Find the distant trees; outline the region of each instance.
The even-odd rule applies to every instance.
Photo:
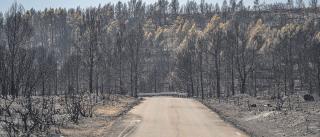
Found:
[[[204,32],[206,35],[208,42],[208,52],[213,56],[214,64],[214,70],[215,72],[214,77],[216,78],[215,81],[216,85],[215,83],[216,97],[220,98],[219,97],[221,96],[221,73],[221,57],[223,37],[224,36],[223,31],[224,23],[223,25],[221,21],[219,16],[214,16],[208,24],[205,29]]]
[[[251,61],[250,71],[249,72],[251,76],[251,80],[252,90],[251,95],[255,96],[256,98],[257,94],[257,71],[259,68],[260,55],[258,53],[261,49],[265,41],[266,37],[264,33],[269,29],[263,24],[262,20],[258,20],[255,24],[253,24],[249,27],[248,34],[249,35],[248,38],[247,51],[248,49],[250,53],[251,51],[251,58],[248,60]]]
[[[172,12],[173,16],[177,16],[177,15],[179,12],[180,7],[179,6],[179,1],[177,0],[172,0],[170,4],[171,14]]]
[[[130,57],[131,59],[131,69],[135,70],[134,71],[134,79],[131,80],[131,85],[132,83],[134,87],[134,91],[135,92],[131,91],[133,96],[136,97],[138,97],[139,82],[140,74],[140,70],[139,72],[141,61],[141,55],[143,55],[143,51],[141,51],[142,46],[144,39],[144,32],[143,28],[144,22],[144,18],[145,7],[142,2],[141,0],[140,0],[135,3],[134,1],[131,6],[132,6],[133,12],[129,21],[131,21],[128,25],[132,26],[129,28],[128,34],[129,32],[129,39],[131,55]]]
[[[206,7],[207,9],[205,2],[205,0],[201,0],[199,7],[200,7],[200,12],[201,14],[205,14],[207,10]]]
[[[315,11],[317,8],[318,4],[318,0],[309,0],[310,7],[314,9]]]
[[[260,0],[254,0],[254,7],[253,7],[255,11],[261,10],[260,9]]]
[[[293,0],[287,0],[287,7],[288,9],[292,9],[294,5],[294,4]]]
[[[169,2],[166,0],[158,0],[156,7],[156,9],[157,15],[159,19],[158,20],[159,25],[162,26],[166,24],[167,24],[167,19],[165,18],[167,18],[166,14],[167,14]],[[175,2],[175,7],[175,8],[179,8],[177,7],[176,6],[177,6]]]
[[[8,71],[9,75],[9,90],[9,94],[13,96],[18,96],[19,91],[20,89],[20,85],[21,79],[25,73],[22,73],[24,70],[23,66],[18,66],[24,64],[24,58],[27,56],[24,56],[26,47],[25,46],[30,38],[32,33],[32,29],[29,21],[30,17],[26,14],[24,12],[23,6],[16,3],[14,3],[10,9],[6,14],[5,32],[6,34],[8,49],[8,66],[9,64],[10,68]]]
[[[192,39],[190,35],[186,35],[178,29],[179,36],[185,37],[188,41],[184,39],[177,50],[176,77],[177,81],[183,81],[185,89],[180,88],[191,95],[201,95],[192,93],[200,89],[202,95],[209,96],[215,95],[217,97],[233,95],[237,94],[236,92],[243,94],[245,93],[254,96],[258,96],[260,91],[268,87],[273,96],[280,96],[293,94],[297,92],[297,87],[300,87],[299,91],[307,90],[310,94],[317,84],[312,81],[310,75],[316,76],[312,67],[304,63],[307,62],[312,62],[309,57],[302,53],[308,52],[309,49],[307,45],[312,45],[310,38],[316,38],[314,31],[305,28],[314,28],[305,20],[305,26],[295,22],[287,24],[278,28],[269,24],[265,24],[263,20],[256,17],[248,20],[248,11],[239,1],[233,9],[231,4],[230,8],[225,0],[221,15],[224,20],[217,19],[219,16],[214,17],[218,23],[212,23],[213,18],[209,22],[206,27],[199,25],[196,27],[182,27],[184,29],[189,29],[193,33],[195,28],[198,36],[196,40],[197,44],[190,44]],[[296,1],[298,7],[304,8],[303,1]],[[235,15],[231,17],[227,17],[228,13],[233,11]],[[292,9],[293,1],[288,1],[288,6]],[[255,1],[256,9],[260,1]],[[194,47],[196,47],[196,52],[191,52]],[[264,17],[260,13],[258,17]],[[229,3],[236,3],[234,0]],[[198,62],[191,62],[196,59]],[[177,37],[175,39],[182,39]],[[204,76],[203,74],[209,74]]]
[[[296,4],[298,9],[300,9],[305,8],[305,4],[303,0],[296,0]]]
[[[86,28],[85,32],[87,37],[85,42],[86,42],[84,49],[85,49],[85,55],[87,56],[87,60],[86,62],[88,66],[89,70],[89,92],[92,93],[93,93],[93,82],[94,72],[94,68],[96,68],[96,64],[98,48],[98,29],[101,29],[99,25],[98,18],[97,19],[98,14],[95,9],[87,9],[85,13],[84,20],[84,24]]]
[[[206,46],[207,42],[205,38],[203,33],[199,33],[197,46],[196,49],[198,57],[199,62],[200,84],[201,95],[201,99],[204,100],[205,95],[204,94],[204,65],[203,65],[206,49],[207,51],[206,47],[207,48]],[[197,96],[199,96],[199,93],[197,93]]]
[[[195,54],[195,49],[197,42],[197,32],[195,24],[191,24],[188,22],[186,22],[183,27],[182,30],[184,34],[185,32],[185,37],[180,45],[178,50],[177,51],[177,64],[178,73],[177,71],[178,78],[179,78],[182,85],[180,85],[183,91],[184,89],[188,94],[188,96],[193,96],[195,93],[195,89],[194,82],[195,84],[194,75],[195,68],[194,70]]]
[[[1,60],[1,73],[2,95],[18,95],[21,89],[23,75],[21,66],[26,60],[22,53],[32,49],[37,50],[36,59],[40,81],[37,85],[34,94],[51,95],[65,94],[75,91],[87,90],[98,95],[106,88],[111,93],[129,94],[134,96],[138,90],[148,90],[146,83],[152,78],[154,91],[164,84],[163,80],[169,79],[173,80],[174,74],[187,82],[181,85],[189,85],[186,89],[192,95],[208,94],[219,96],[224,94],[228,95],[235,95],[237,91],[241,93],[249,93],[255,96],[259,87],[261,71],[269,71],[270,75],[282,72],[277,80],[285,93],[294,91],[296,86],[295,80],[299,77],[300,83],[308,87],[310,92],[315,90],[316,86],[312,81],[316,79],[315,74],[315,68],[309,66],[305,63],[315,58],[304,55],[301,51],[308,50],[317,43],[315,37],[316,26],[313,30],[305,29],[309,27],[307,23],[301,26],[295,21],[284,21],[287,15],[275,16],[281,20],[270,20],[269,14],[264,14],[263,10],[270,8],[293,8],[294,2],[297,8],[305,9],[304,0],[288,0],[286,4],[262,5],[259,0],[255,0],[253,9],[246,8],[241,0],[225,0],[222,5],[208,3],[204,0],[199,3],[190,0],[184,5],[180,5],[178,0],[160,0],[153,4],[145,5],[142,1],[132,0],[126,3],[107,4],[96,8],[80,9],[46,9],[42,12],[38,12],[33,9],[26,12],[16,3],[5,16],[1,15],[0,20],[3,24],[0,28],[2,40],[0,44],[2,49]],[[272,64],[267,64],[270,70],[259,70],[263,67],[259,62],[266,60],[274,59]],[[152,68],[146,68],[148,62],[156,62],[148,79],[141,75],[148,72]],[[318,0],[309,0],[310,7],[317,8]],[[215,18],[221,18],[217,23],[213,23],[210,19],[213,14]],[[164,64],[171,65],[165,69],[155,68]],[[152,55],[158,54],[162,57],[157,62]],[[179,58],[184,61],[173,61],[170,57]],[[283,62],[280,66],[273,64],[278,61]],[[270,42],[271,37],[273,37],[279,41]],[[272,52],[269,46],[279,50]],[[65,63],[73,60],[71,65]],[[193,67],[186,65],[185,60]],[[260,51],[268,49],[266,53]],[[152,48],[144,46],[149,44]],[[179,69],[184,70],[180,74]],[[68,83],[66,87],[65,79]],[[176,69],[174,64],[178,65]],[[204,16],[196,16],[200,14]]]

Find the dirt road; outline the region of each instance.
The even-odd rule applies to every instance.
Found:
[[[142,103],[131,110],[126,118],[122,120],[122,123],[116,123],[118,128],[118,129],[122,128],[121,132],[118,133],[117,137],[247,137],[246,134],[221,120],[217,114],[213,112],[197,101],[190,99],[181,98],[161,97],[153,97],[151,98],[146,98]]]

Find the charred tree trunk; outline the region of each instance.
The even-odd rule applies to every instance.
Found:
[[[201,97],[203,101],[204,99],[204,95],[203,80],[203,70],[202,66],[203,62],[202,64],[203,60],[202,62],[202,52],[200,52],[200,79],[201,93]]]

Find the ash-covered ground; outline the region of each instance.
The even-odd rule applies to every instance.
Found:
[[[320,105],[318,97],[315,101],[305,101],[302,95],[295,94],[295,95],[288,96],[282,99],[282,105],[280,109],[277,108],[279,102],[275,99],[273,100],[267,97],[259,97],[255,98],[247,95],[238,95],[231,98],[225,99],[207,99],[202,102],[209,107],[215,111],[220,114],[221,117],[253,136],[262,137],[281,137],[285,136],[292,137],[300,137],[304,136],[309,137],[320,137]]]

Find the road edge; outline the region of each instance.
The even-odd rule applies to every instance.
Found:
[[[239,121],[231,117],[225,115],[220,111],[207,103],[207,102],[200,99],[196,99],[198,98],[194,99],[198,101],[202,104],[208,108],[212,111],[218,114],[219,117],[226,122],[230,124],[236,128],[242,131],[251,137],[264,137],[260,135],[259,135],[256,133],[255,133],[247,127],[239,122]]]
[[[143,102],[144,98],[138,98],[133,102],[127,105],[126,108],[118,114],[119,115],[114,116],[114,118],[111,123],[110,127],[108,127],[110,134],[105,134],[109,137],[124,137],[128,136],[134,128],[134,126],[130,125],[123,125],[124,121],[127,117],[129,112],[135,107],[139,105],[139,104]],[[112,130],[115,129],[117,130]],[[114,133],[111,133],[112,132]]]
[[[127,109],[125,109],[116,116],[115,115],[116,119],[117,119],[123,116],[124,116],[131,110],[136,106],[140,104],[144,99],[142,98],[138,98],[138,99],[134,101],[134,102],[129,104],[126,108]]]

